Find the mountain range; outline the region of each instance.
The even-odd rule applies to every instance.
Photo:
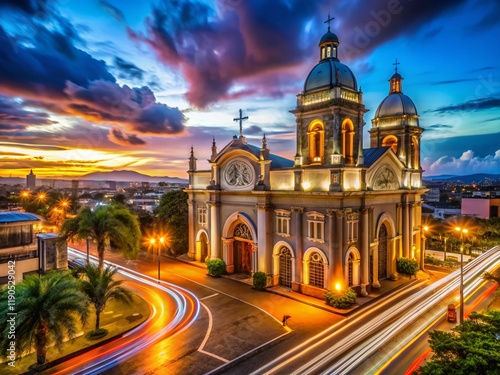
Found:
[[[484,180],[488,180],[500,182],[500,174],[477,173],[477,174],[466,175],[462,176],[456,175],[448,175],[448,174],[433,176],[424,176],[422,180],[433,181],[459,182],[466,183],[481,183],[486,181]]]
[[[152,182],[156,183],[160,182],[186,184],[189,181],[186,179],[182,179],[177,177],[161,176],[151,176],[134,171],[124,170],[118,170],[120,171],[98,172],[93,172],[82,176],[78,179],[84,180],[103,181],[114,181],[137,182]]]

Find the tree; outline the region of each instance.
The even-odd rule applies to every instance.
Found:
[[[471,375],[478,374],[496,374],[500,373],[500,320],[500,311],[488,310],[485,314],[471,312],[470,319],[453,328],[451,332],[437,331],[430,332],[429,344],[433,352],[432,359],[414,373],[420,375],[441,374]]]
[[[73,218],[68,219],[63,223],[60,234],[62,239],[66,241],[79,240],[86,240],[89,236],[93,239],[97,246],[97,250],[99,259],[99,268],[102,272],[104,268],[104,255],[106,247],[112,242],[127,256],[132,257],[136,257],[140,247],[140,243],[141,233],[137,216],[128,209],[123,207],[115,206],[103,206],[93,211],[87,207],[83,209]]]
[[[188,206],[187,202],[188,194],[181,190],[176,190],[165,193],[162,197],[159,205],[155,210],[159,220],[166,226],[170,235],[170,250],[174,255],[187,253],[188,247]]]
[[[52,272],[41,276],[33,275],[27,276],[24,281],[16,285],[15,293],[15,351],[19,356],[35,347],[37,359],[37,365],[42,365],[46,363],[46,351],[49,344],[54,343],[57,348],[61,348],[65,338],[73,338],[78,331],[77,322],[79,317],[82,324],[86,322],[89,304],[87,299],[80,289],[79,281],[66,272]],[[11,341],[9,334],[11,327],[9,320],[9,306],[7,302],[8,294],[8,289],[4,288],[1,293],[0,300],[0,332],[2,353],[6,353]]]
[[[88,298],[95,308],[96,317],[95,330],[99,330],[100,326],[100,314],[105,308],[107,301],[115,300],[129,304],[132,302],[132,295],[130,291],[120,286],[124,282],[121,280],[115,280],[114,276],[118,270],[114,267],[108,266],[101,271],[99,268],[91,264],[88,264],[79,271],[87,276],[82,279],[81,286],[82,290]]]

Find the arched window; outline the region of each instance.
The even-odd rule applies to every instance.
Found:
[[[354,162],[353,152],[354,148],[354,125],[350,119],[346,119],[342,124],[342,151],[344,159],[347,164],[353,164]]]
[[[291,287],[292,277],[292,255],[290,250],[286,246],[282,246],[279,251],[279,285],[287,287]]]
[[[324,151],[324,129],[322,123],[316,122],[310,125],[308,133],[309,145],[309,153],[310,163],[321,163],[323,159]]]
[[[378,237],[379,241],[378,250],[378,279],[381,280],[387,278],[387,269],[388,237],[388,231],[386,225],[382,224],[380,228]]]
[[[323,259],[319,252],[314,252],[310,254],[309,263],[309,285],[311,285],[320,288],[324,288],[324,266]]]
[[[383,147],[391,147],[391,148],[396,155],[397,155],[398,141],[396,137],[392,135],[390,136],[388,136],[383,139],[382,144]]]
[[[419,168],[420,164],[419,145],[419,143],[417,137],[413,136],[412,138],[412,142],[411,146],[412,150],[412,154],[413,158],[412,163],[413,163],[412,168],[416,169]]]

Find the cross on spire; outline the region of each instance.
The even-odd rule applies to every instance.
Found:
[[[240,139],[243,136],[242,131],[242,121],[248,119],[248,116],[243,117],[242,113],[242,109],[239,109],[239,116],[238,118],[234,118],[233,121],[239,121],[240,133]]]
[[[333,19],[334,21],[334,17],[330,17],[330,14],[328,14],[328,18],[325,22],[324,20],[324,23],[328,23],[328,33],[330,30],[330,23]]]
[[[401,64],[397,61],[397,57],[394,64],[393,62],[393,65],[395,65],[395,73],[398,73],[398,65],[399,65]]]

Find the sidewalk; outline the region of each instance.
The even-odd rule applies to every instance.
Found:
[[[380,281],[380,288],[372,288],[371,292],[366,297],[362,296],[358,296],[354,305],[347,309],[338,309],[327,305],[324,300],[303,294],[293,291],[289,288],[281,286],[274,286],[266,288],[265,292],[273,293],[323,310],[342,315],[348,315],[362,306],[370,304],[375,300],[396,291],[417,283],[423,283],[429,281],[432,277],[431,273],[419,272],[416,278],[401,277],[397,280],[393,281],[388,279]],[[206,269],[206,264],[202,262],[191,259],[185,254],[175,258],[178,261],[200,268]],[[234,274],[236,275],[223,275],[222,277],[238,281],[252,286],[252,278],[246,275]]]

